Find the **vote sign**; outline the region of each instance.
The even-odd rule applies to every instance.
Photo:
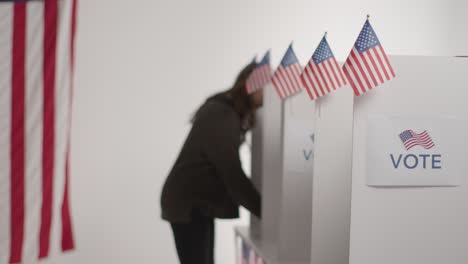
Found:
[[[368,120],[367,134],[366,161],[367,185],[372,186],[455,186],[460,185],[460,180],[463,175],[466,152],[464,145],[460,141],[468,134],[463,125],[463,121],[452,117],[416,116],[396,116],[392,117],[380,116],[370,116]]]

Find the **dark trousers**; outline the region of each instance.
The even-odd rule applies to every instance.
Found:
[[[194,212],[190,223],[171,223],[173,233],[175,240],[176,247],[179,258],[181,264],[214,264],[214,219],[203,215],[197,212]]]

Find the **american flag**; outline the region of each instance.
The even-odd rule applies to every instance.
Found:
[[[271,81],[272,73],[270,63],[270,51],[268,51],[264,56],[262,60],[261,61],[252,72],[248,79],[247,78],[246,87],[247,94],[251,94],[258,90],[262,89],[263,87]]]
[[[296,56],[292,48],[292,44],[288,47],[287,51],[278,67],[275,72],[272,79],[273,84],[280,98],[283,99],[298,93],[302,91],[302,84],[300,78],[302,68],[298,61]]]
[[[369,20],[367,20],[364,25],[354,46],[343,67],[343,71],[357,96],[361,95],[375,87],[394,78],[395,74],[390,62],[375,32],[370,24]]]
[[[254,264],[265,264],[265,262],[261,256],[260,255],[256,255],[255,257],[255,261]]]
[[[418,134],[412,130],[404,130],[399,136],[405,147],[407,151],[416,146],[420,146],[426,149],[430,149],[435,146],[435,145],[427,131]]]
[[[301,78],[303,84],[309,96],[313,100],[325,95],[338,88],[346,84],[346,80],[334,56],[325,36],[324,36],[309,62],[302,73]]]
[[[9,1],[1,0],[0,5],[0,264],[13,263],[34,263],[53,254],[73,249],[74,245],[69,200],[69,171],[70,135],[74,46],[76,18],[76,0]]]
[[[242,251],[241,264],[250,264],[250,258],[251,250],[250,248],[245,241],[242,241]]]

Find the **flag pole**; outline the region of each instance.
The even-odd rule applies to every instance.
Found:
[[[315,99],[315,113],[316,111],[315,118],[315,122],[317,122],[317,120],[321,119],[321,101],[320,99],[322,98],[318,97],[320,98]]]
[[[317,98],[315,101],[315,122],[316,124],[317,120],[320,120],[321,118],[321,107],[322,109],[321,104],[322,106],[321,101],[320,99],[322,98]],[[328,34],[328,31],[325,31],[324,33],[324,37],[322,37],[326,39]]]

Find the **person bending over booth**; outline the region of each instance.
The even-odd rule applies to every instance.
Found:
[[[178,256],[181,264],[214,264],[214,218],[230,219],[239,217],[238,207],[243,206],[257,217],[261,218],[261,197],[250,180],[246,176],[242,169],[239,154],[239,147],[243,143],[246,132],[252,128],[255,123],[255,111],[263,104],[263,93],[262,88],[251,94],[246,93],[246,81],[257,64],[251,63],[240,72],[232,88],[228,90],[209,97],[196,112],[192,119],[192,128],[173,167],[168,176],[163,187],[161,198],[162,218],[171,224]]]

